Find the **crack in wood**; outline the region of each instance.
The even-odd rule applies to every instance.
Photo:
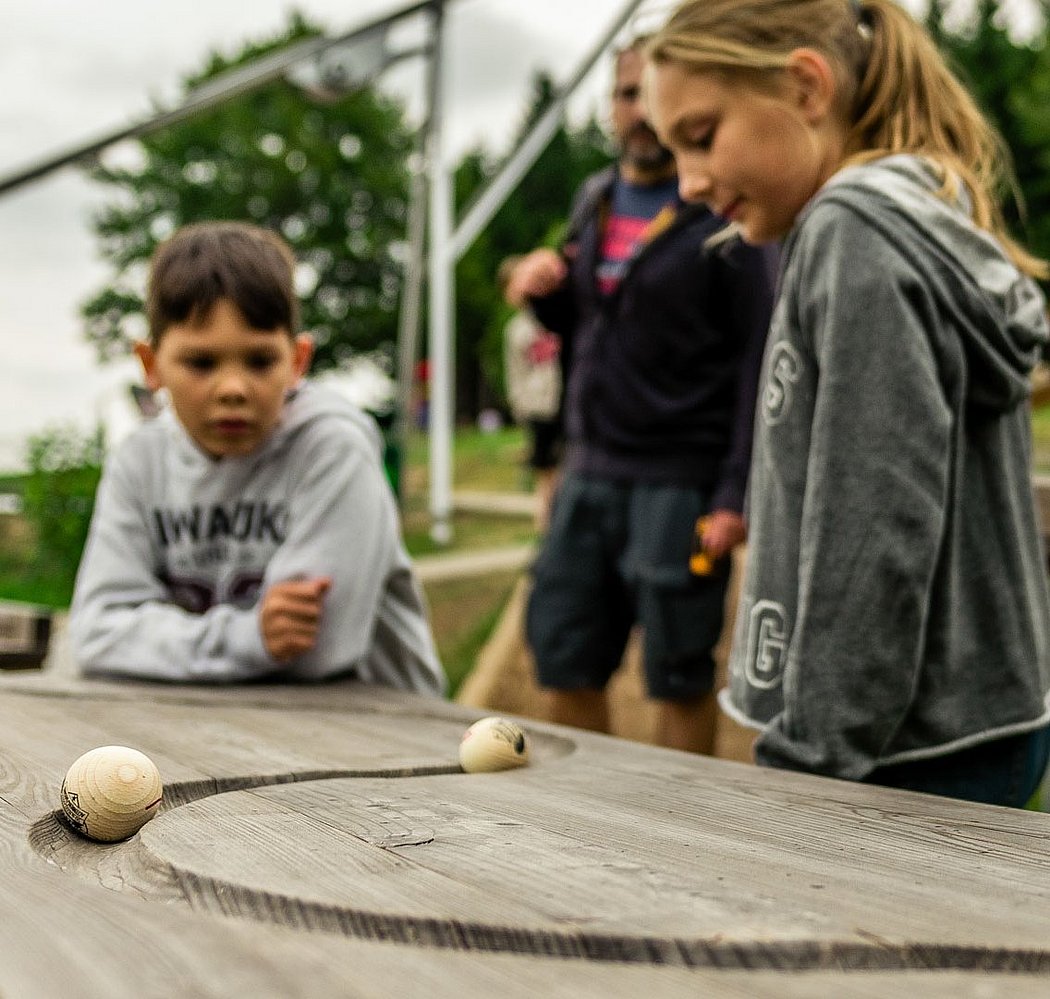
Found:
[[[954,971],[1050,975],[1050,951],[924,942],[896,943],[859,930],[854,940],[730,940],[723,937],[690,939],[594,932],[577,928],[543,929],[443,918],[372,912],[345,906],[305,901],[280,893],[247,888],[234,883],[176,868],[147,853],[137,835],[117,844],[89,843],[77,834],[57,811],[31,824],[28,841],[36,853],[65,870],[114,891],[132,891],[144,899],[170,903],[177,900],[197,911],[313,932],[332,933],[363,940],[418,947],[590,961],[725,970],[777,970],[789,972]],[[165,789],[164,811],[222,793],[310,781],[350,778],[396,778],[463,773],[458,764],[381,769],[318,770],[278,774],[227,777],[173,784]],[[128,869],[115,879],[110,865],[126,857]],[[102,881],[102,855],[108,860],[108,884]],[[149,865],[165,867],[153,874]]]
[[[263,775],[234,776],[173,783],[164,787],[164,799],[159,812],[165,812],[197,800],[225,793],[287,784],[338,779],[393,779],[439,775],[462,774],[462,767],[457,763],[384,768],[323,769]]]
[[[192,907],[224,916],[270,922],[306,931],[335,933],[363,940],[432,948],[607,962],[725,970],[836,971],[956,971],[1050,975],[1050,951],[928,943],[793,940],[745,941],[651,937],[515,927],[448,919],[369,912],[347,907],[306,902],[274,893],[249,890],[212,878],[181,871],[177,873]]]

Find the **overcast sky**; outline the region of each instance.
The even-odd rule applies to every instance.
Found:
[[[180,79],[199,68],[209,50],[234,55],[245,41],[269,37],[286,25],[293,7],[334,36],[409,5],[408,0],[251,0],[219,0],[175,6],[155,0],[104,0],[90,5],[74,0],[35,0],[5,7],[0,64],[0,177],[149,116],[155,103],[168,107],[178,100]],[[91,426],[136,371],[130,363],[99,366],[82,337],[77,307],[99,289],[109,273],[98,259],[88,220],[100,194],[70,166],[0,197],[0,470],[13,467],[23,454],[25,436],[56,425]],[[453,156],[481,141],[491,149],[507,142],[526,104],[531,72],[544,67],[559,80],[568,77],[627,6],[627,0],[452,0],[447,15],[449,115],[447,140]],[[576,117],[601,110],[609,79],[607,60],[601,60],[571,105]],[[417,102],[422,65],[415,59],[388,76],[385,85]],[[652,21],[649,2],[638,9]]]

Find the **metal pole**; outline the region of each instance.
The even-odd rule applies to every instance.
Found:
[[[192,91],[183,103],[175,108],[162,111],[143,121],[121,128],[0,177],[0,195],[72,163],[86,161],[116,142],[149,134],[187,119],[280,77],[298,63],[420,12],[428,7],[428,0],[422,0],[333,38],[323,36],[308,39],[259,59],[249,65],[232,70]]]
[[[557,95],[554,102],[466,214],[461,224],[454,230],[452,176],[445,166],[442,138],[443,90],[441,75],[442,55],[443,0],[435,0],[429,94],[432,102],[432,121],[428,136],[428,159],[430,211],[430,342],[430,490],[431,538],[441,545],[452,540],[452,447],[454,424],[454,284],[456,264],[550,140],[561,119],[568,99],[643,0],[627,0],[621,11]]]
[[[452,177],[446,166],[443,130],[445,103],[443,72],[444,37],[444,0],[432,2],[432,46],[428,85],[432,110],[428,139],[427,167],[429,180],[429,371],[430,377],[429,452],[431,538],[439,544],[448,544],[452,537],[452,445],[454,410],[453,391],[454,351],[453,330],[454,258],[450,252],[453,210]]]
[[[498,210],[552,138],[562,119],[568,100],[598,59],[604,54],[618,33],[641,4],[643,0],[629,0],[568,81],[559,88],[551,104],[500,170],[465,213],[453,236],[451,250],[454,260],[459,260]]]

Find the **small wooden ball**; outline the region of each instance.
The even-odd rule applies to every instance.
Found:
[[[158,769],[148,757],[137,750],[121,746],[104,746],[92,750],[79,757],[68,770],[61,789],[61,804],[63,812],[70,823],[79,833],[93,840],[104,842],[115,842],[131,836],[157,813],[162,799],[162,785]]]
[[[481,719],[470,726],[463,735],[459,748],[459,758],[462,769],[469,773],[498,771],[523,766],[529,762],[529,743],[524,729],[515,722],[506,718],[493,716]]]

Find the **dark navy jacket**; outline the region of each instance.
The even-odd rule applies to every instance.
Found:
[[[709,249],[704,243],[726,223],[703,206],[680,204],[671,224],[638,251],[613,295],[601,296],[595,281],[604,218],[616,172],[613,167],[587,180],[577,195],[562,252],[569,266],[569,279],[557,293],[532,301],[540,322],[563,336],[564,391],[563,422],[568,442],[567,469],[622,481],[664,482],[698,486],[711,492],[711,508],[741,511],[748,473],[757,382],[772,305],[776,258],[773,251],[747,246],[735,238]]]

